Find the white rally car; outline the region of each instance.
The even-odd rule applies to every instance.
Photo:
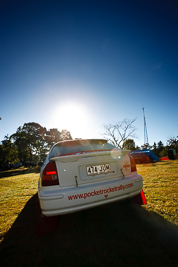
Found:
[[[42,213],[44,216],[52,216],[65,214],[121,200],[129,198],[139,200],[140,204],[146,204],[146,200],[142,189],[143,185],[143,179],[137,172],[135,163],[132,157],[128,153],[130,152],[119,149],[108,143],[107,140],[99,139],[79,139],[77,140],[63,141],[56,144],[51,149],[41,169],[40,178],[38,184],[38,196]]]

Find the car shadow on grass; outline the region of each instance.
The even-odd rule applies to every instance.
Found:
[[[37,195],[34,195],[28,202],[12,226],[8,233],[5,234],[3,242],[1,244],[0,252],[1,266],[19,266],[23,265],[32,266],[126,266],[178,266],[178,227],[163,218],[156,213],[146,211],[143,207],[123,202],[119,202],[71,214],[58,217],[57,224],[57,230],[50,220],[49,226],[51,233],[47,233],[45,228],[44,235],[37,235],[39,226],[36,220],[38,217],[38,212]]]

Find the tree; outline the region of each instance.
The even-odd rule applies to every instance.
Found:
[[[61,138],[61,134],[58,130],[57,128],[52,128],[54,129],[48,129],[50,130],[46,131],[45,138],[45,140],[49,148],[49,149],[56,143],[60,141],[62,141]]]
[[[65,130],[62,130],[61,135],[61,139],[64,140],[72,140],[72,137],[69,131]]]
[[[111,124],[104,125],[105,133],[102,135],[115,146],[120,148],[123,149],[124,142],[129,138],[136,138],[135,132],[136,130],[135,126],[133,126],[134,122],[135,122],[136,118],[132,119],[124,119],[123,121]]]
[[[175,151],[178,152],[178,136],[176,137],[170,137],[167,141],[169,147],[177,150]]]
[[[59,132],[58,129],[54,128],[47,131],[46,130],[45,140],[49,147],[51,148],[52,146],[53,145],[58,142],[65,140],[72,140],[72,137],[69,131],[66,130],[62,130],[62,132]]]
[[[163,157],[167,155],[167,149],[168,148],[164,147],[164,145],[162,141],[159,141],[156,145],[155,141],[152,147],[152,150],[155,155],[159,157]]]
[[[12,142],[10,137],[6,136],[5,135],[5,139],[2,141],[2,145],[0,145],[0,153],[1,155],[0,160],[0,164],[3,165],[8,163],[12,163],[19,162],[17,146],[13,143]]]
[[[166,145],[160,152],[158,156],[161,158],[162,157],[164,157],[168,155],[168,151],[167,153],[168,149],[168,148]]]
[[[40,155],[45,153],[47,150],[45,145],[45,141],[44,137],[46,132],[46,128],[42,127],[40,124],[33,122],[29,123],[26,123],[21,127],[18,128],[15,134],[14,133],[11,137],[18,148],[19,157],[22,163],[28,160],[33,161],[33,157],[34,155],[38,156],[40,161]]]
[[[157,148],[160,150],[162,150],[164,147],[164,145],[161,140],[160,142],[159,140]]]
[[[156,143],[155,141],[152,147],[154,153],[155,150],[156,152],[157,147]]]
[[[149,145],[149,143],[147,143],[141,146],[142,149],[151,149],[152,147],[153,146]]]
[[[127,139],[123,144],[123,148],[129,150],[135,150],[135,143],[133,139]]]
[[[36,161],[34,162],[40,161],[45,159],[47,153],[55,143],[56,143],[63,140],[68,140],[72,139],[70,132],[66,130],[62,130],[61,134],[57,128],[49,129],[48,131],[44,126],[43,128],[40,124],[33,122],[29,122],[31,123],[26,123],[21,127],[18,128],[15,134],[12,135],[11,138],[18,149],[18,152],[19,158],[22,163],[26,161]]]

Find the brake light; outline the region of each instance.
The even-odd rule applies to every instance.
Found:
[[[132,156],[130,155],[129,155],[131,166],[131,172],[133,172],[137,171],[136,166],[136,164]]]
[[[42,186],[46,186],[59,185],[59,182],[57,172],[56,165],[54,161],[50,161],[45,167],[42,174]]]

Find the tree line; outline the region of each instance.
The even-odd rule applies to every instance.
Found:
[[[24,123],[23,127],[20,126],[15,133],[10,136],[5,136],[5,139],[1,142],[0,149],[0,165],[2,166],[9,163],[15,163],[20,162],[23,164],[26,162],[32,162],[37,163],[44,160],[46,157],[46,155],[54,144],[60,141],[67,140],[71,140],[72,138],[70,131],[64,130],[60,131],[56,128],[51,129],[47,130],[44,126],[43,128],[40,124],[33,122],[28,123]]]
[[[168,156],[168,151],[170,150],[174,150],[176,156],[177,153],[178,155],[178,135],[177,138],[174,138],[174,137],[167,140],[167,144],[165,147],[162,141],[157,142],[159,143],[154,142],[153,145],[151,145],[147,143],[141,146],[142,147],[135,146],[135,143],[133,139],[128,139],[123,143],[123,147],[124,149],[133,150],[131,151],[136,150],[148,149],[152,150],[155,155],[159,158],[165,157]]]
[[[7,135],[0,145],[0,166],[10,163],[16,163],[20,162],[23,164],[26,162],[32,162],[37,163],[44,160],[47,154],[51,148],[54,144],[60,141],[67,140],[72,140],[71,133],[67,130],[63,130],[60,132],[57,128],[53,128],[48,130],[44,127],[39,124],[34,122],[26,123],[21,127],[21,125],[15,133],[10,136]],[[166,147],[160,140],[157,144],[155,141],[152,146],[148,144],[144,144],[140,147],[136,146],[134,139],[138,137],[135,135],[136,129],[134,123],[136,119],[124,119],[123,121],[115,123],[104,125],[104,130],[103,137],[115,146],[122,149],[136,150],[143,149],[151,149],[159,158],[162,157],[167,156],[168,149],[174,149],[177,154],[178,152],[178,136],[176,137],[168,138]]]
[[[159,158],[164,157],[168,155],[168,150],[173,149],[176,155],[178,152],[178,136],[176,137],[171,137],[167,140],[167,144],[165,147],[162,141],[157,142],[159,143],[154,142],[153,145],[148,144],[148,143],[144,144],[140,147],[135,145],[135,143],[134,139],[137,139],[136,130],[134,123],[136,119],[136,118],[132,119],[125,119],[121,121],[117,122],[111,123],[104,125],[104,132],[103,136],[108,140],[114,145],[122,149],[134,150],[151,149],[155,155],[159,157]]]

